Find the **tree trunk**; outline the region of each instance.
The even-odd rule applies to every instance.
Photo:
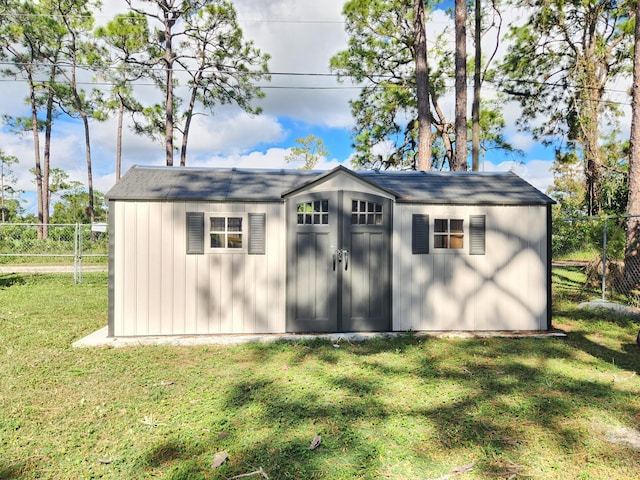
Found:
[[[455,103],[455,160],[453,170],[467,170],[467,118],[466,114],[467,104],[466,65],[466,0],[455,0],[455,92],[456,96]]]
[[[95,215],[94,196],[92,172],[92,160],[90,140],[90,135],[88,118],[85,112],[81,110],[80,115],[82,119],[84,128],[85,140],[86,157],[88,182],[87,183],[88,188],[89,216],[90,222],[92,225],[95,221]]]
[[[474,18],[475,30],[474,34],[475,40],[474,77],[472,112],[472,171],[479,171],[480,167],[479,155],[480,153],[480,107],[481,85],[481,62],[482,58],[481,35],[481,0],[475,0]]]
[[[173,62],[172,39],[172,27],[175,21],[171,19],[172,13],[169,9],[164,11],[165,43],[165,51],[166,81],[166,89],[165,106],[166,110],[165,127],[165,143],[166,165],[173,166],[173,138],[174,122],[173,113],[174,109],[173,104],[174,100],[173,95]]]
[[[443,146],[445,151],[445,156],[449,164],[451,170],[455,170],[454,166],[455,160],[455,154],[451,140],[450,134],[452,125],[446,119],[439,105],[436,94],[432,90],[431,95],[431,101],[438,119],[438,121],[433,123],[443,142]]]
[[[429,99],[429,91],[430,89],[427,56],[427,48],[423,0],[414,0],[414,18],[415,40],[414,49],[415,49],[417,105],[418,123],[418,170],[427,171],[431,169],[431,123]]]
[[[50,171],[51,149],[51,144],[53,125],[54,99],[55,94],[52,89],[55,82],[57,57],[50,71],[49,82],[49,90],[47,93],[46,117],[45,128],[44,162],[43,167],[43,196],[45,200],[43,207],[43,220],[44,224],[43,228],[45,237],[48,237],[48,227],[50,215],[51,200],[50,185]]]
[[[623,282],[624,289],[629,291],[637,287],[640,282],[640,166],[640,43],[640,21],[636,21],[634,35],[635,43],[633,61],[632,111],[630,142],[630,152],[628,178],[628,197],[627,210],[628,214],[625,250],[625,260]],[[636,2],[635,11],[635,18],[640,20],[640,2]]]
[[[0,165],[0,202],[1,223],[5,223],[6,219],[5,214],[5,185],[4,178],[5,180],[4,169],[4,160]]]
[[[180,162],[180,166],[186,166],[186,158],[188,139],[190,126],[195,106],[196,99],[197,95],[197,85],[201,78],[197,75],[194,79],[194,85],[191,92],[188,108],[185,114],[185,123],[184,127],[182,140]]]
[[[602,172],[601,151],[599,141],[599,123],[598,106],[601,102],[600,98],[596,99],[591,97],[597,94],[597,89],[586,88],[590,90],[585,101],[586,106],[583,110],[582,116],[584,120],[581,122],[583,139],[582,141],[584,148],[584,162],[586,182],[587,207],[589,215],[599,215],[602,209],[601,198],[601,184]]]
[[[44,198],[43,182],[41,161],[37,111],[37,104],[35,92],[35,88],[31,72],[28,72],[28,79],[31,108],[32,134],[33,132],[34,146],[35,171],[37,195],[38,219],[38,238],[42,239],[46,238],[43,228],[43,213],[46,202]]]

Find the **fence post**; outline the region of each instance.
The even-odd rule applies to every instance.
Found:
[[[82,283],[82,272],[81,268],[82,254],[82,234],[79,223],[76,222],[75,226],[74,245],[74,283],[77,284]]]
[[[606,272],[607,250],[607,218],[605,215],[604,219],[603,238],[602,268],[602,275],[601,298],[603,302],[605,301],[606,281]]]

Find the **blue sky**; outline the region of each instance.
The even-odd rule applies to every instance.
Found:
[[[266,96],[260,103],[264,112],[259,116],[250,116],[233,107],[220,107],[213,116],[197,116],[192,128],[188,165],[201,166],[268,168],[296,167],[286,163],[284,159],[290,148],[296,145],[295,139],[312,134],[323,139],[330,155],[319,164],[320,168],[331,168],[340,164],[350,167],[352,120],[348,101],[357,97],[359,90],[348,82],[339,84],[333,76],[300,76],[274,75],[270,84],[265,85]],[[235,5],[246,38],[252,39],[259,48],[271,54],[270,71],[281,73],[329,73],[329,58],[346,46],[342,11],[343,0],[325,0],[318,2],[303,0],[235,0]],[[549,168],[553,159],[553,150],[534,142],[526,132],[518,132],[514,125],[520,113],[515,105],[508,105],[503,113],[507,121],[506,139],[527,154],[521,160],[488,151],[484,164],[486,170],[513,170],[538,188],[545,190],[552,180]],[[76,180],[87,182],[82,127],[77,121],[61,118],[56,121],[51,166],[64,169]],[[96,189],[105,192],[114,184],[115,119],[92,127],[92,144],[94,159],[94,183]],[[27,209],[33,212],[34,188],[28,169],[34,166],[32,140],[30,136],[19,137],[2,128],[0,132],[0,148],[20,158],[20,164],[14,169],[28,202]],[[134,164],[160,165],[164,163],[163,146],[148,139],[134,135],[127,129],[124,140],[124,171]],[[4,94],[0,102],[0,115],[28,114],[24,101],[27,94],[25,83],[3,81]],[[110,0],[96,16],[99,23],[104,23],[116,13],[127,10],[124,0]],[[428,37],[434,38],[436,33],[452,23],[443,12],[436,12],[428,28]],[[154,101],[159,93],[152,87],[143,85],[135,90],[141,101]],[[452,117],[454,101],[451,95],[441,101],[445,113]]]

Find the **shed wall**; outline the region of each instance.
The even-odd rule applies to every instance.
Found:
[[[236,203],[165,201],[112,201],[110,207],[113,211],[113,306],[110,332],[115,336],[237,333],[279,333],[285,331],[285,253],[284,203]],[[247,253],[207,253],[200,255],[186,255],[186,212],[225,213],[266,213],[266,251],[264,255],[251,255]]]
[[[394,217],[393,260],[393,329],[398,330],[543,330],[548,329],[548,261],[547,206],[469,206],[417,205],[398,203]],[[429,232],[431,242],[428,254],[412,254],[412,218],[413,214],[428,214],[432,226],[435,218],[459,218],[464,220],[464,249],[444,251],[433,248],[433,228]],[[469,255],[469,215],[486,215],[486,251],[484,255]]]

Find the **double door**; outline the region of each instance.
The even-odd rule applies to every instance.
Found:
[[[287,289],[288,307],[287,330],[291,332],[328,332],[383,331],[390,329],[390,270],[391,200],[372,194],[347,191],[331,191],[301,194],[288,200],[288,262]]]

